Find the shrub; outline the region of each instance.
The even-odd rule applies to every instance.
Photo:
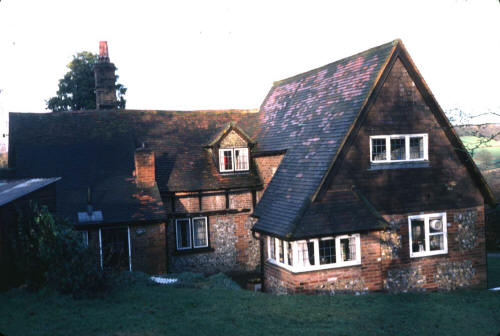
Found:
[[[51,215],[46,207],[39,207],[33,202],[19,213],[17,226],[9,240],[17,272],[30,290],[37,290],[45,286],[55,289],[62,293],[70,293],[77,297],[101,293],[107,289],[110,276],[102,271],[91,252],[84,246],[80,236],[67,221],[56,219]]]

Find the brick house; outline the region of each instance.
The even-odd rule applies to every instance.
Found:
[[[260,108],[261,128],[257,138],[259,159],[273,161],[265,164],[276,172],[252,215],[258,218],[253,230],[259,234],[264,247],[263,277],[265,290],[276,293],[364,291],[382,290],[393,291],[436,289],[451,289],[464,286],[486,286],[484,203],[496,204],[491,191],[416,68],[400,40],[392,42],[293,77],[275,83]]]
[[[62,176],[57,186],[58,214],[71,219],[102,263],[151,273],[192,271],[208,273],[262,271],[265,290],[276,293],[381,290],[396,291],[485,285],[484,204],[496,202],[483,178],[464,148],[400,41],[394,41],[308,72],[275,83],[259,110],[185,111],[115,110],[114,68],[103,46],[96,72],[97,110],[54,113],[10,113],[9,165],[17,177]]]
[[[53,113],[10,113],[9,166],[16,178],[61,176],[57,186],[57,215],[70,220],[82,234],[84,240],[96,253],[96,257],[103,267],[110,266],[153,273],[192,271],[208,273],[255,271],[259,266],[259,242],[252,237],[250,215],[262,184],[251,157],[252,141],[258,121],[257,110],[180,111],[116,110],[116,97],[114,89],[115,68],[109,59],[106,45],[101,45],[99,62],[95,67],[97,110]]]

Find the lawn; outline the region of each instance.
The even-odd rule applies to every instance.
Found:
[[[29,294],[17,289],[0,295],[0,332],[7,336],[20,335],[113,335],[120,336],[143,335],[267,335],[272,334],[303,335],[474,335],[497,335],[500,331],[500,293],[483,290],[458,291],[449,293],[404,294],[394,295],[377,293],[358,296],[347,295],[327,296],[307,296],[301,295],[277,296],[240,290],[177,288],[166,286],[140,284],[130,286],[104,299],[88,300],[74,300],[70,297],[53,294]],[[500,258],[489,259],[490,285],[500,285]]]

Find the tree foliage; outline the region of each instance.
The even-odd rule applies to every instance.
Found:
[[[94,75],[94,66],[98,59],[98,55],[86,51],[82,51],[73,56],[73,60],[66,66],[70,69],[59,82],[57,95],[46,101],[47,109],[57,112],[61,111],[82,110],[90,110],[96,108],[95,82]],[[115,75],[116,79],[115,83],[117,98],[117,108],[124,109],[126,104],[125,95],[127,89],[124,85],[117,83],[119,77]]]
[[[12,262],[10,276],[16,276],[18,279],[12,279],[11,284],[25,283],[30,290],[37,290],[43,287],[53,288],[63,293],[70,293],[76,296],[86,296],[101,293],[109,287],[110,278],[100,267],[91,251],[83,244],[81,235],[73,229],[67,221],[56,219],[52,216],[46,207],[39,207],[33,203],[21,210],[14,230],[9,235],[8,243],[9,258]]]

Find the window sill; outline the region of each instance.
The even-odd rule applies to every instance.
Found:
[[[370,171],[376,170],[397,169],[406,169],[423,168],[427,168],[431,167],[429,161],[406,161],[404,162],[389,162],[371,163],[369,168],[367,169]]]
[[[173,253],[174,257],[176,255],[185,255],[203,253],[213,252],[216,250],[213,248],[209,247],[205,247],[203,248],[198,248],[182,250],[175,250]]]
[[[444,251],[426,252],[424,252],[410,253],[410,258],[419,258],[437,256],[442,256],[448,254],[448,251],[446,250]]]
[[[283,264],[275,261],[271,259],[268,259],[267,262],[273,265],[280,267],[289,271],[295,274],[299,273],[314,272],[325,270],[329,270],[331,269],[349,267],[362,265],[360,261],[358,261],[346,262],[341,264],[327,265],[320,265],[307,268],[300,268],[302,269],[295,268],[289,265]]]
[[[239,171],[219,171],[220,175],[240,175],[249,174],[250,172],[250,170],[241,170]]]

